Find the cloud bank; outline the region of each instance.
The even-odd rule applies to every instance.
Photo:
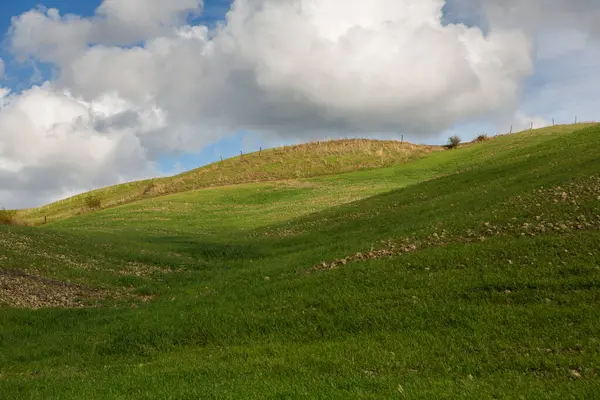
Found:
[[[14,18],[8,42],[17,59],[51,64],[54,72],[52,81],[17,94],[4,93],[0,102],[0,206],[25,207],[98,186],[156,174],[156,161],[161,154],[198,150],[238,130],[292,138],[316,138],[337,134],[364,136],[403,132],[417,137],[437,134],[459,123],[480,118],[500,118],[517,115],[526,81],[535,71],[540,39],[554,29],[574,29],[584,35],[584,48],[598,32],[598,9],[591,1],[556,1],[550,8],[540,0],[530,2],[474,0],[236,0],[223,23],[214,30],[186,24],[188,16],[202,14],[202,3],[196,0],[105,0],[90,18],[62,14],[56,9],[34,9]],[[458,14],[476,10],[486,27],[446,21],[445,12],[450,7]]]

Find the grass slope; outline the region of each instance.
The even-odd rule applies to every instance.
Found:
[[[600,127],[571,126],[500,137],[487,142],[424,157],[409,164],[333,176],[203,190],[150,199],[68,219],[40,228],[0,226],[0,259],[4,270],[22,269],[27,274],[85,285],[109,295],[90,299],[98,307],[77,309],[43,308],[36,311],[6,306],[0,314],[0,393],[9,398],[414,398],[594,398],[600,389],[600,321],[598,314],[600,303]]]
[[[38,208],[19,211],[16,218],[28,224],[38,225],[44,222],[45,217],[51,221],[61,220],[87,211],[91,207],[95,209],[98,205],[88,204],[88,199],[96,200],[103,209],[143,199],[208,187],[223,186],[242,183],[302,178],[334,174],[364,169],[370,169],[407,163],[433,152],[443,150],[439,146],[421,146],[393,141],[383,141],[355,139],[311,143],[270,149],[225,160],[172,177],[132,182],[101,189],[86,193]]]

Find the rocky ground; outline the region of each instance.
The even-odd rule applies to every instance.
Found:
[[[77,308],[87,307],[92,305],[102,298],[106,297],[107,293],[66,282],[58,281],[42,277],[30,275],[18,270],[0,270],[0,302],[16,308],[22,308],[37,309],[50,307]]]

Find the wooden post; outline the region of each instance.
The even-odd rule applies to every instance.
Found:
[[[47,216],[44,216],[44,224],[47,224]]]
[[[555,120],[553,117],[552,121],[552,125],[555,126]]]
[[[404,135],[402,135],[401,138],[401,144],[403,144]]]
[[[221,163],[223,162],[223,157],[221,156],[220,155]]]
[[[578,122],[578,118],[576,115],[575,120],[575,124],[579,123]]]
[[[513,130],[513,125],[511,125],[510,130],[510,132],[508,133],[512,134]]]
[[[530,130],[533,130],[533,126],[534,124],[532,121],[531,124]]]
[[[259,152],[259,157],[261,155],[262,151],[262,147],[260,147]]]

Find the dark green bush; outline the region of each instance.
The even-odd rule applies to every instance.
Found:
[[[454,149],[457,148],[460,144],[461,143],[461,139],[458,136],[454,135],[455,136],[451,136],[448,141],[448,146],[446,146],[450,149]]]
[[[476,142],[480,142],[487,141],[489,138],[487,134],[480,134],[475,140]]]

